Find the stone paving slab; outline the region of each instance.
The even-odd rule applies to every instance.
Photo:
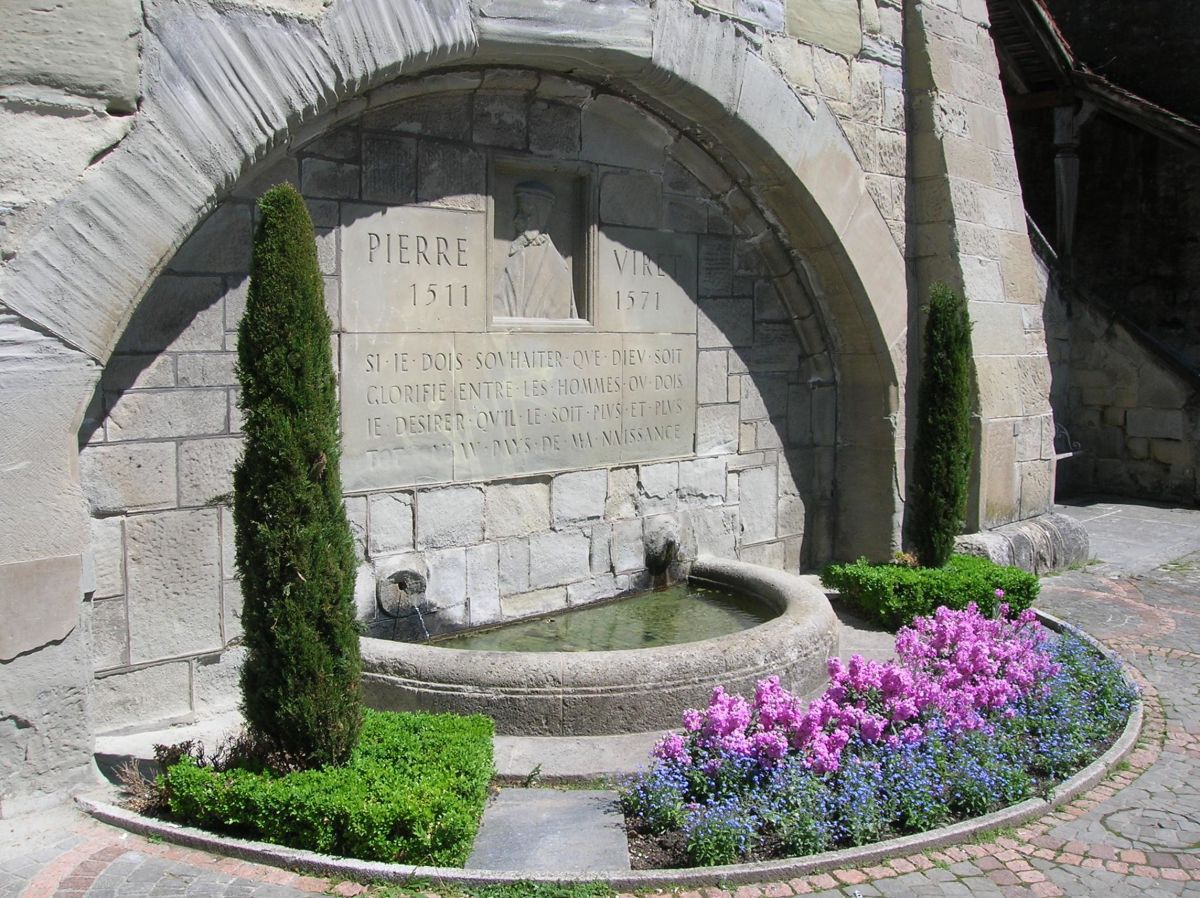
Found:
[[[628,870],[630,862],[622,815],[617,792],[605,790],[501,789],[486,807],[472,853],[466,865],[467,870],[500,870],[575,873]]]

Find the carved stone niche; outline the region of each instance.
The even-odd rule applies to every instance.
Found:
[[[489,207],[492,239],[489,248],[490,315],[494,328],[569,329],[592,324],[591,280],[595,230],[592,180],[586,167],[568,163],[532,163],[526,160],[500,159],[493,164]]]

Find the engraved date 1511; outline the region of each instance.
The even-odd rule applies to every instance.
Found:
[[[427,284],[420,287],[414,283],[411,287],[411,306],[416,307],[420,306],[429,307],[440,304],[448,308],[453,308],[457,305],[468,307],[468,287],[466,283]]]

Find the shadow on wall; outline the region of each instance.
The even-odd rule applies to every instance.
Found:
[[[96,402],[81,432],[81,463],[102,582],[93,603],[100,731],[230,700],[235,684],[240,604],[227,493],[241,441],[235,369],[236,329],[245,303],[255,195],[279,180],[297,184],[310,206],[340,367],[346,504],[360,556],[358,604],[364,622],[397,615],[396,579],[423,583],[417,606],[423,628],[440,633],[604,599],[649,584],[645,548],[665,533],[677,540],[683,560],[710,554],[794,570],[821,565],[832,553],[837,397],[828,348],[811,344],[816,309],[772,274],[760,250],[704,181],[717,166],[682,136],[638,107],[587,85],[518,71],[505,89],[456,90],[377,108],[257,167],[184,244],[137,309],[104,373]],[[130,698],[138,678],[159,667],[189,671],[196,684],[150,709]],[[558,309],[540,302],[565,290],[573,296]]]

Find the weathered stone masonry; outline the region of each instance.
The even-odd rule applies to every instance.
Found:
[[[712,551],[789,569],[862,553],[883,558],[901,543],[907,376],[927,272],[964,286],[979,323],[980,500],[973,527],[1035,516],[1050,504],[1042,341],[1029,313],[1041,302],[1014,209],[1010,141],[990,105],[994,67],[980,6],[837,0],[699,7],[685,2],[553,4],[524,0],[431,4],[382,0],[286,3],[283,9],[109,0],[93,71],[64,38],[77,23],[74,6],[0,40],[6,142],[0,179],[17,199],[5,213],[0,291],[0,493],[13,514],[0,523],[0,617],[17,623],[0,640],[0,814],[57,794],[85,777],[93,732],[191,716],[234,701],[238,600],[225,499],[239,435],[232,360],[257,192],[280,177],[297,182],[314,213],[335,329],[346,307],[341,266],[348,205],[468,207],[490,194],[487,163],[501,155],[578,161],[596,187],[598,226],[683,234],[709,262],[696,282],[695,438],[687,450],[656,459],[361,491],[346,498],[362,558],[360,610],[373,614],[376,580],[401,567],[425,572],[429,609],[449,627],[610,595],[644,577],[644,542],[670,529],[690,552]]]

